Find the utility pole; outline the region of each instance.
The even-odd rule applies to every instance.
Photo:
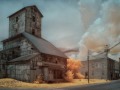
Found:
[[[89,82],[89,53],[90,53],[88,49],[87,61],[88,61],[88,84]]]
[[[119,79],[120,77],[120,57],[119,59]]]
[[[108,45],[106,45],[105,52],[106,52],[106,56],[107,66],[107,77],[106,82],[109,78],[109,70],[108,72],[109,68],[109,62],[108,57],[109,49]]]

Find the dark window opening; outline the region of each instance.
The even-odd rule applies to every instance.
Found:
[[[16,17],[16,22],[18,22],[18,17]]]
[[[58,63],[56,60],[56,65]]]
[[[62,79],[62,71],[58,70],[54,70],[54,79]]]
[[[32,34],[35,35],[35,31],[36,30],[32,29]]]
[[[31,50],[34,50],[34,48],[31,48]]]
[[[35,22],[35,16],[32,16],[32,21]]]
[[[15,53],[13,50],[12,52],[13,56]]]

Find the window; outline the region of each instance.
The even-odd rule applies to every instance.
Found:
[[[18,17],[16,17],[16,22],[18,22]]]
[[[35,31],[36,30],[32,29],[32,34],[35,35]]]
[[[35,22],[35,16],[32,16],[32,21]]]
[[[55,63],[57,64],[58,63],[56,59]]]
[[[54,79],[62,79],[62,71],[58,70],[54,70],[53,73],[54,71]]]
[[[13,56],[15,53],[13,50],[12,52]]]
[[[34,50],[34,48],[31,48],[31,50]]]

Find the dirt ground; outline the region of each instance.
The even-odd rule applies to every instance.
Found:
[[[56,83],[52,83],[50,84],[46,83],[38,84],[32,83],[28,83],[24,82],[9,78],[3,78],[5,79],[0,79],[0,87],[13,88],[59,88],[71,86],[83,85],[88,84],[88,83],[87,79],[81,79],[83,80],[76,79],[72,82],[68,82]],[[102,79],[90,79],[90,84],[97,83],[104,83],[109,82],[111,81],[107,81]]]

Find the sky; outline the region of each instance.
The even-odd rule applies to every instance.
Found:
[[[36,5],[44,16],[42,20],[42,37],[46,39],[52,43],[57,47],[66,49],[77,48],[79,49],[79,53],[77,56],[78,58],[85,59],[87,54],[87,50],[89,49],[96,52],[104,50],[104,46],[107,45],[110,47],[119,42],[120,42],[120,11],[119,13],[120,5],[120,0],[0,0],[0,40],[2,40],[8,38],[9,22],[7,17],[18,10],[26,6],[32,5]],[[120,45],[119,45],[110,51],[111,55],[118,58],[120,57]]]

